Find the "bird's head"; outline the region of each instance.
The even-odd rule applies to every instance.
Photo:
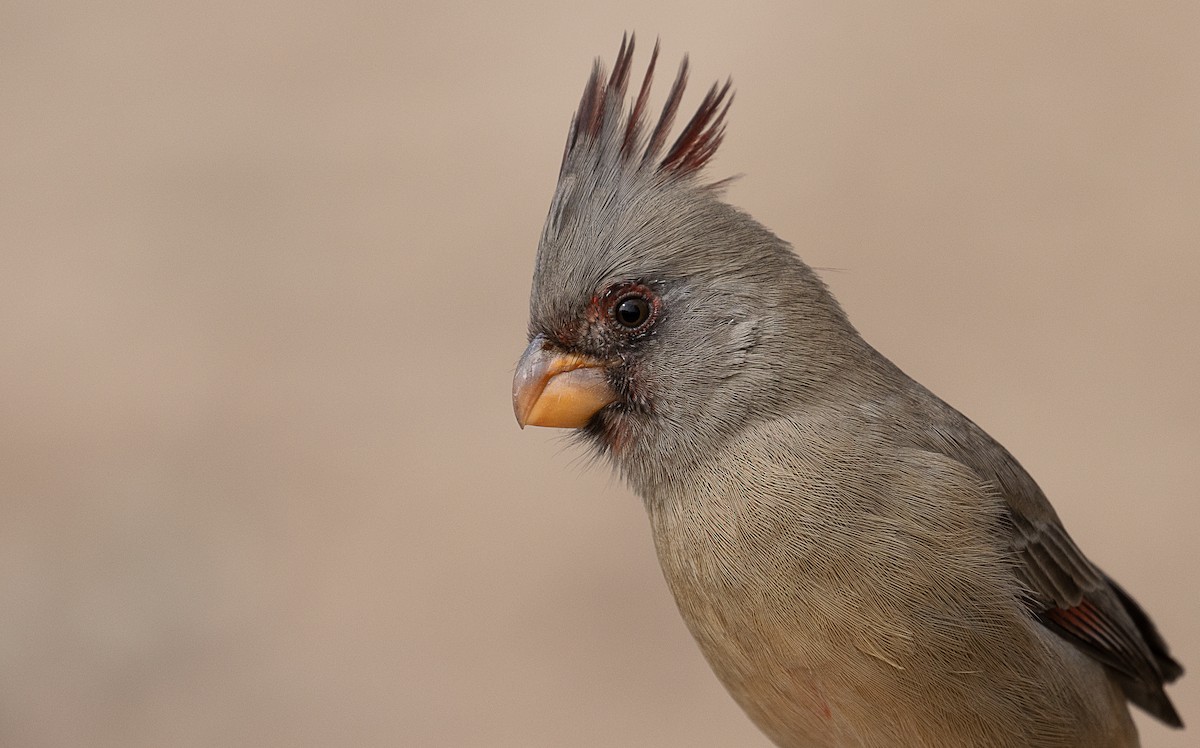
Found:
[[[538,249],[531,294],[529,343],[514,377],[513,404],[519,424],[579,429],[636,484],[653,484],[688,465],[755,420],[822,397],[828,384],[843,373],[856,335],[821,281],[781,240],[749,216],[721,201],[720,186],[700,181],[699,173],[722,141],[730,85],[713,86],[670,149],[664,147],[687,80],[686,57],[654,128],[645,133],[645,107],[658,50],[657,44],[639,92],[625,110],[633,40],[623,43],[610,77],[597,60],[570,128],[558,183]]]

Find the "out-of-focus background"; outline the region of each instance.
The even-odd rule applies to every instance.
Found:
[[[658,34],[664,51],[656,103],[681,54],[693,54],[693,107],[707,83],[732,73],[738,96],[713,178],[744,172],[728,196],[779,233],[823,273],[868,340],[1007,444],[1041,482],[1083,548],[1142,601],[1192,673],[1170,691],[1186,721],[1200,727],[1200,488],[1200,4],[1099,2],[990,4],[793,2],[551,3],[72,3],[11,0],[0,5],[0,745],[17,746],[765,746],[696,652],[659,575],[640,501],[551,430],[518,431],[510,409],[510,376],[524,342],[528,281],[569,118],[595,55],[612,60],[624,29],[639,33],[638,70]],[[1146,747],[1195,746],[1195,732],[1175,733],[1138,716]]]

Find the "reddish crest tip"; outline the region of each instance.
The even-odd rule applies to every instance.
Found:
[[[624,107],[630,76],[635,38],[633,34],[623,37],[611,75],[606,78],[603,63],[597,58],[570,128],[563,158],[564,167],[572,154],[585,147],[604,147],[610,133],[619,133],[612,141],[618,144],[620,158],[625,161],[638,161],[641,167],[681,177],[698,173],[715,154],[724,136],[726,116],[733,98],[730,79],[721,87],[714,84],[672,146],[662,155],[664,147],[687,84],[688,60],[684,57],[661,113],[642,151],[642,133],[646,123],[646,105],[659,52],[657,40],[641,85],[627,116]]]

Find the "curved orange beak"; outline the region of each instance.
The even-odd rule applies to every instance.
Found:
[[[594,414],[617,399],[605,373],[606,362],[584,356],[559,352],[548,346],[544,337],[540,335],[532,340],[517,366],[513,384],[513,404],[515,416],[522,429],[527,425],[566,428],[578,428],[586,425]]]

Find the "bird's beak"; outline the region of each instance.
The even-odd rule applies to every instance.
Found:
[[[517,366],[513,384],[513,405],[516,418],[522,429],[527,425],[566,428],[578,428],[586,425],[594,414],[617,399],[605,373],[606,362],[584,356],[559,352],[550,347],[544,337],[540,335],[532,340]]]

